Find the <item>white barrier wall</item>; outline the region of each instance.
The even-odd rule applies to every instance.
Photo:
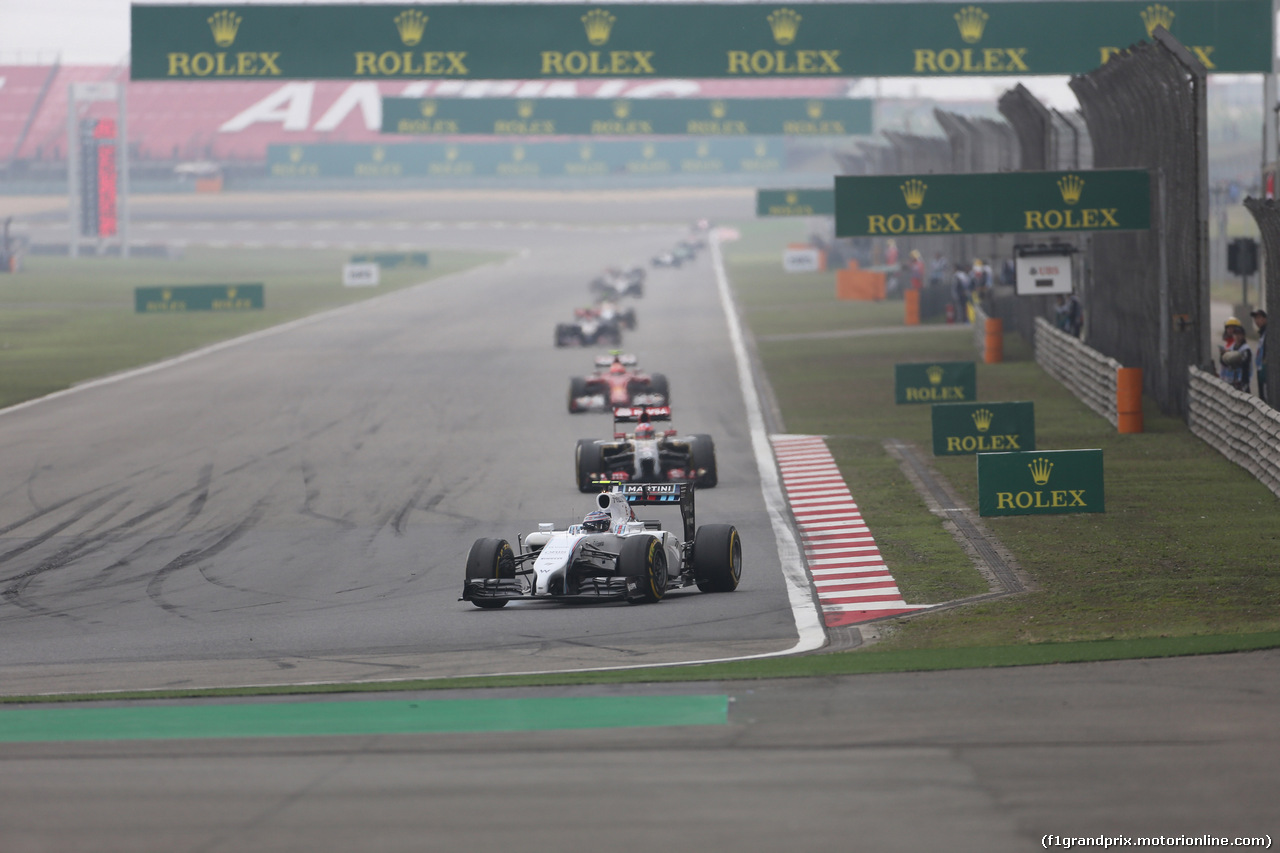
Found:
[[[1078,339],[1055,328],[1043,318],[1036,318],[1034,348],[1037,363],[1092,409],[1107,420],[1114,426],[1118,426],[1117,399],[1117,372],[1122,366],[1119,362],[1092,349]]]
[[[1189,399],[1188,426],[1193,433],[1254,476],[1276,495],[1280,497],[1280,412],[1249,393],[1237,390],[1208,372],[1192,366],[1189,370]]]

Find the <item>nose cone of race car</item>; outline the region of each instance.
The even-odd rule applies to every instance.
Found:
[[[540,551],[534,565],[534,595],[551,595],[560,594],[565,591],[566,570],[572,554],[573,546],[581,536],[555,535]]]

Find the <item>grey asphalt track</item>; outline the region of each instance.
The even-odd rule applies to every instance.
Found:
[[[515,538],[543,521],[569,523],[592,507],[573,485],[573,452],[578,437],[606,437],[613,429],[608,415],[569,415],[565,404],[570,374],[589,371],[594,350],[553,348],[553,325],[590,300],[586,283],[607,265],[642,262],[687,234],[687,224],[583,232],[547,226],[503,233],[489,242],[519,252],[507,262],[425,284],[159,370],[0,415],[0,689],[8,693],[414,677],[661,663],[784,651],[797,636],[760,490],[725,322],[708,257],[679,270],[655,270],[636,308],[640,326],[623,340],[646,368],[668,374],[678,429],[714,435],[722,484],[701,494],[699,521],[736,523],[746,548],[745,581],[733,595],[675,594],[656,607],[514,604],[493,613],[459,602],[466,550],[478,536]],[[376,222],[361,235],[377,240]]]
[[[429,246],[461,238],[529,254],[505,264],[408,291],[161,371],[0,415],[0,687],[4,692],[401,676],[644,662],[709,652],[783,649],[795,639],[743,431],[742,414],[708,266],[655,274],[627,347],[670,376],[680,429],[715,433],[723,482],[699,506],[703,521],[731,520],[742,527],[749,554],[742,590],[726,596],[683,595],[650,607],[523,606],[487,613],[458,602],[462,555],[473,536],[513,532],[582,511],[571,481],[571,446],[595,418],[564,413],[565,384],[587,353],[552,349],[551,325],[586,295],[585,280],[600,265],[631,261],[676,238],[696,207],[686,197],[599,229],[443,227],[420,237]],[[413,701],[488,697],[726,693],[731,699],[728,726],[530,733],[11,744],[0,745],[0,850],[153,852],[338,851],[1018,851],[1040,849],[1043,836],[1276,836],[1275,769],[1280,764],[1278,652],[1200,658],[800,680],[397,694]],[[228,236],[256,211],[219,211]],[[177,221],[147,233],[170,237],[184,230]],[[394,215],[441,219],[418,209]]]

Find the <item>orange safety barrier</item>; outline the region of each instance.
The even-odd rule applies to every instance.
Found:
[[[1001,318],[988,318],[985,322],[984,363],[990,364],[1003,362],[1003,324]]]
[[[904,293],[904,324],[909,326],[920,325],[920,292],[912,288],[908,288]]]
[[[836,271],[836,298],[840,300],[875,301],[884,300],[886,295],[886,279],[884,273],[867,271],[851,268]]]
[[[223,178],[220,176],[205,178],[197,178],[195,182],[195,191],[198,193],[217,192],[221,192],[223,188]]]
[[[1124,434],[1145,432],[1142,406],[1142,397],[1143,379],[1142,368],[1118,368],[1117,373],[1117,398],[1118,432]]]

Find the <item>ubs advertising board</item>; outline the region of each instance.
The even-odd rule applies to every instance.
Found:
[[[993,516],[1106,512],[1102,449],[1071,450],[998,453],[982,453],[977,456],[979,500],[980,516]]]
[[[744,4],[716,3],[581,4],[577,3],[383,5],[379,4],[132,5],[130,77],[135,80],[212,79],[606,79],[971,76],[1087,73],[1162,26],[1197,56],[1210,72],[1263,73],[1272,71],[1272,0],[1098,0],[1086,2]]]
[[[881,176],[836,176],[835,181],[836,234],[840,237],[887,237],[1011,233],[1148,230],[1151,222],[1150,179],[1147,170],[1114,169],[1061,172],[1023,172]]]
[[[976,397],[976,366],[974,361],[962,362],[941,362],[899,363],[894,366],[896,404],[907,404],[973,401]]]
[[[945,403],[933,405],[931,410],[933,450],[935,456],[967,455],[976,453],[1026,451],[1035,449],[1034,403],[1029,401],[993,403]]]

